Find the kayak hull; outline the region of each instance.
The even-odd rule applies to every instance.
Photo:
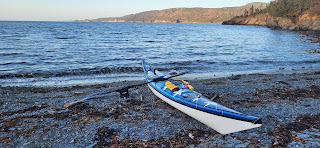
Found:
[[[203,123],[213,129],[222,134],[227,134],[236,132],[253,128],[259,127],[262,125],[260,124],[256,124],[249,122],[233,119],[219,116],[195,109],[184,105],[168,98],[159,92],[154,88],[150,85],[148,83],[148,86],[153,93],[158,97],[170,105],[184,113]]]

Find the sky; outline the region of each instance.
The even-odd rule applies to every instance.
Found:
[[[76,19],[92,19],[104,17],[118,17],[126,15],[131,14],[152,10],[159,10],[171,8],[184,7],[192,7],[215,8],[241,6],[251,2],[264,2],[268,3],[272,0],[0,0],[0,20],[11,21],[72,21]]]

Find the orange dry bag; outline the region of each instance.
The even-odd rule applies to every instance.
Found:
[[[179,87],[178,87],[169,81],[166,81],[165,86],[172,91],[178,91],[179,89]]]

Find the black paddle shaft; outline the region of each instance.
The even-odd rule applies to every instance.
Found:
[[[128,86],[115,89],[105,92],[98,93],[87,96],[84,100],[89,100],[87,99],[95,98],[95,96],[100,95],[108,94],[109,93],[118,92],[120,93],[120,97],[123,98],[129,97],[129,89],[131,88],[140,86],[153,82],[165,81],[175,77],[180,76],[186,74],[186,72],[182,72],[184,73],[177,74],[166,78],[162,77],[157,78],[152,80],[153,81],[146,82],[139,84],[132,85]]]
[[[97,98],[99,96],[101,96],[109,93],[118,92],[120,93],[120,97],[123,98],[129,97],[129,89],[135,87],[140,86],[153,82],[165,81],[175,77],[183,75],[187,73],[188,72],[184,72],[184,73],[177,74],[166,78],[160,77],[148,82],[143,83],[129,86],[119,88],[115,89],[105,92],[96,93],[86,96],[84,99],[69,103],[65,104],[64,106],[67,108],[74,105],[85,101],[90,99]]]
[[[129,93],[128,89],[135,87],[140,86],[153,82],[165,81],[175,77],[180,76],[186,74],[186,72],[178,74],[165,78],[166,77],[159,77],[155,79],[152,80],[152,81],[139,84],[137,84],[133,85],[120,88],[112,91],[106,92],[107,93],[118,92],[120,93],[120,97],[122,98],[129,97]]]

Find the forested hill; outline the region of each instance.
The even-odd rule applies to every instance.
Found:
[[[320,15],[320,0],[274,0],[276,1],[272,1],[268,7],[266,9],[261,12],[266,13],[268,13],[273,16],[278,17],[284,17],[292,19],[294,21],[299,18],[299,16],[303,15],[304,13],[308,13],[311,15]]]
[[[260,25],[274,28],[278,28],[292,30],[320,30],[320,0],[275,0],[270,3],[267,8],[260,11],[254,11],[250,10],[247,14],[241,16],[235,17],[230,20],[223,22],[223,24],[238,25]]]
[[[89,20],[81,20],[79,21],[98,22],[152,22],[157,23],[161,22],[168,23],[220,23],[224,21],[228,20],[236,16],[242,15],[252,7],[259,9],[264,9],[267,4],[259,2],[251,3],[246,5],[238,7],[213,8],[173,8],[169,9],[161,10],[148,11],[135,14],[128,15],[121,17],[105,18],[101,18]],[[75,20],[78,21],[80,20]]]

